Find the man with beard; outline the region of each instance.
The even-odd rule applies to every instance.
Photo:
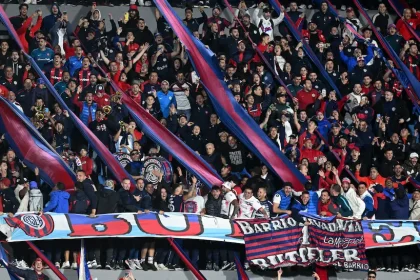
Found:
[[[185,81],[185,77],[184,73],[180,72],[176,75],[177,82],[176,82],[170,86],[171,89],[174,94],[176,102],[178,114],[185,114],[187,118],[187,121],[189,121],[191,116],[191,105],[189,99],[192,90],[192,86],[189,82]]]
[[[243,14],[242,21],[243,25],[246,31],[244,32],[242,28],[239,29],[240,35],[240,37],[245,38],[247,38],[248,35],[254,43],[258,45],[261,39],[260,34],[258,28],[255,24],[251,23],[251,18],[249,14],[245,14],[244,16]]]
[[[23,89],[17,92],[16,100],[17,100],[22,107],[24,112],[26,116],[31,116],[31,108],[33,104],[34,91],[32,81],[29,79],[25,79],[24,83],[23,84]]]

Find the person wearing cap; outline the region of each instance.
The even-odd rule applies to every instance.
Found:
[[[412,152],[411,154],[410,152],[409,158],[404,162],[403,167],[404,170],[407,175],[413,177],[413,178],[417,177],[418,174],[420,174],[420,165],[418,161],[419,157],[418,153],[414,152]]]
[[[252,20],[255,25],[259,28],[260,34],[261,34],[265,33],[269,35],[269,41],[273,41],[274,39],[274,28],[282,22],[284,17],[284,8],[285,7],[281,6],[281,11],[280,15],[276,18],[272,18],[271,15],[271,9],[267,7],[263,8],[264,7],[265,3],[263,2],[262,1],[254,11],[252,15]],[[263,9],[262,14],[263,15],[259,15],[261,10],[262,9]]]
[[[392,23],[387,26],[387,32],[385,38],[385,39],[393,50],[396,52],[394,53],[400,54],[401,50],[403,46],[404,40],[402,36],[397,32],[397,29],[395,24]]]
[[[27,212],[29,207],[28,208],[29,202],[29,189],[30,185],[28,180],[27,178],[23,178],[18,180],[18,183],[14,191],[16,199],[18,200],[20,204],[18,209],[17,212]]]
[[[36,258],[34,262],[33,261],[32,269],[21,269],[17,267],[14,264],[6,262],[1,256],[2,263],[6,264],[8,270],[12,273],[27,280],[49,280],[50,278],[46,275],[43,273],[44,267],[43,262],[41,258]]]
[[[343,195],[346,199],[348,202],[353,212],[353,217],[357,219],[361,219],[366,207],[364,202],[358,195],[355,190],[351,185],[351,182],[349,178],[346,177],[341,180],[341,184],[343,191]]]
[[[238,213],[239,211],[239,204],[238,200],[236,196],[232,191],[235,185],[232,181],[225,181],[222,185],[222,189],[223,195],[221,211],[221,217],[227,219],[234,219]]]
[[[197,18],[194,18],[193,15],[193,8],[187,6],[185,9],[185,17],[183,20],[184,23],[191,32],[194,32],[199,30],[200,25],[207,22],[207,15],[204,10],[204,7],[200,7],[199,10],[201,14],[201,17]]]
[[[41,69],[47,64],[52,62],[54,57],[54,51],[46,46],[46,42],[47,43],[45,38],[40,38],[38,42],[38,48],[33,50],[31,53],[31,57],[33,57],[36,63]]]
[[[352,25],[357,30],[355,31],[359,31],[362,27],[361,21],[358,19],[353,8],[352,7],[348,7],[346,10],[346,22]]]

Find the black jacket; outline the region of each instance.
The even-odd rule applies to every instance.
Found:
[[[21,277],[26,280],[49,280],[50,278],[44,274],[38,275],[34,270],[24,269],[20,269],[15,266],[9,264],[8,267],[10,271]]]
[[[3,212],[6,213],[16,213],[17,209],[18,209],[20,204],[16,197],[14,193],[14,190],[10,188],[6,188],[1,191],[1,194],[3,198]]]
[[[208,199],[205,205],[206,210],[206,214],[209,215],[217,217],[221,217],[222,198],[222,195],[220,195],[218,199],[215,199],[210,192],[208,195]]]
[[[96,214],[101,214],[116,213],[118,209],[118,205],[120,200],[120,197],[118,193],[111,189],[106,188],[102,187],[98,192],[98,196],[96,210]]]
[[[92,209],[96,209],[92,207],[95,207],[98,203],[96,193],[93,182],[89,179],[85,179],[82,183],[83,183],[83,190],[88,198],[89,198],[90,204],[90,206],[88,210],[89,211]]]

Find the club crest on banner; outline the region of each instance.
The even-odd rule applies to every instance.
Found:
[[[28,236],[41,238],[47,236],[53,232],[54,228],[54,222],[51,216],[47,214],[42,215],[32,214],[25,214],[21,215],[18,215],[14,217],[10,218],[5,218],[6,223],[10,226],[22,229]]]
[[[159,179],[158,178],[154,173],[155,170],[159,170],[158,171],[163,173],[163,179],[168,183],[172,182],[171,181],[172,175],[172,167],[169,161],[162,157],[149,157],[144,163],[144,165],[141,173],[146,181],[149,182],[153,184],[157,184]]]
[[[115,154],[114,155],[114,156],[119,163],[125,168],[128,163],[132,162],[130,155],[126,153],[117,153]]]

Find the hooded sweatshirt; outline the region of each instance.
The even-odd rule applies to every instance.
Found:
[[[16,198],[19,202],[20,204],[18,209],[17,212],[27,212],[28,210],[29,197],[29,193],[27,191],[25,194],[22,199],[21,199],[19,194],[21,190],[25,188],[25,186],[20,184],[18,184],[14,191]]]
[[[56,190],[50,193],[50,200],[46,205],[44,209],[44,212],[65,213],[69,213],[69,202],[70,194],[64,191]]]
[[[57,4],[53,4],[50,9],[51,14],[43,18],[42,22],[41,29],[44,33],[45,34],[49,34],[51,29],[52,29],[58,18],[60,18],[62,14],[58,5]],[[57,14],[53,14],[52,9],[54,8],[52,7],[56,7],[58,9],[58,13]]]
[[[38,211],[36,212],[43,210],[43,195],[40,189],[34,188],[35,189],[31,189],[29,193],[29,211]]]

